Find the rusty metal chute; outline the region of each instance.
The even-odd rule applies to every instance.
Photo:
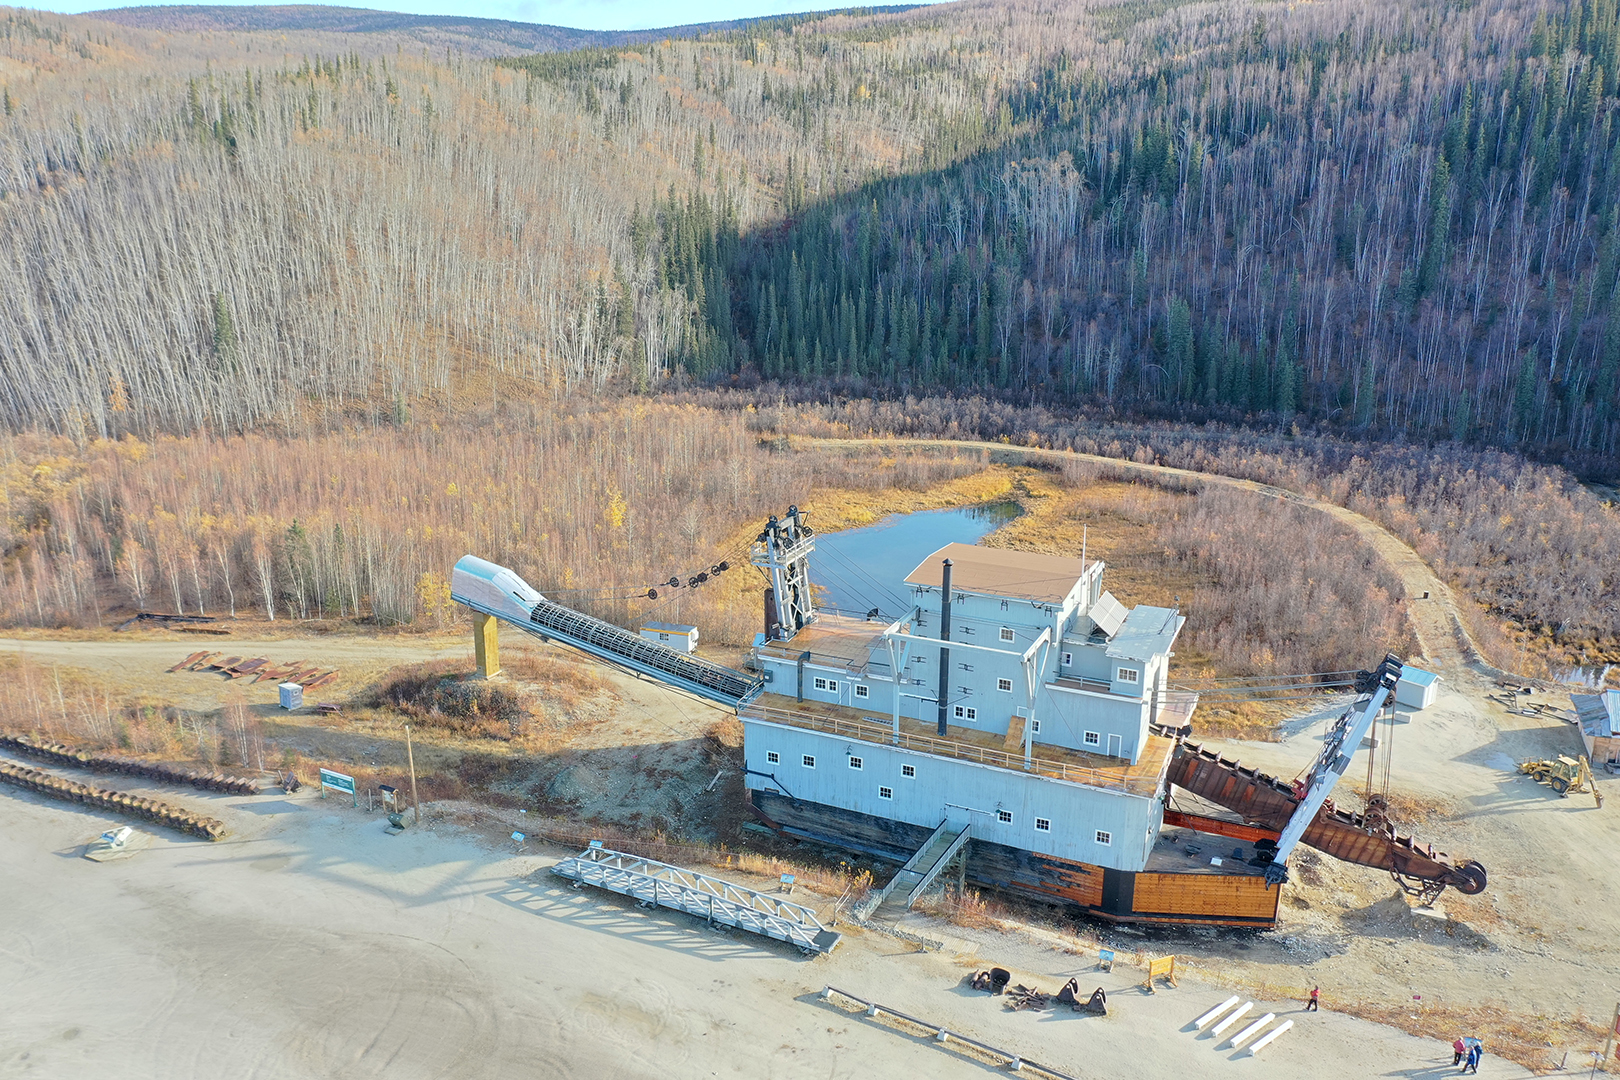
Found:
[[[1408,892],[1431,898],[1448,886],[1470,895],[1483,891],[1487,883],[1486,868],[1471,860],[1451,862],[1447,855],[1399,834],[1379,814],[1363,815],[1324,805],[1306,828],[1300,840],[1306,845],[1350,863],[1388,870]],[[1182,739],[1175,748],[1167,777],[1170,783],[1239,815],[1245,824],[1280,833],[1294,815],[1301,801],[1288,783]]]

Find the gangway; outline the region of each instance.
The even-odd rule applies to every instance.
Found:
[[[895,875],[878,896],[871,909],[873,915],[897,915],[910,908],[970,839],[970,825],[965,822],[954,822],[948,818],[930,836],[922,846]]]
[[[807,954],[830,953],[843,936],[825,927],[813,911],[801,905],[659,861],[613,850],[594,842],[584,851],[554,865],[551,872],[580,884],[587,884],[636,899],[646,906],[676,909],[703,918],[711,924],[736,927],[796,946]]]
[[[764,680],[691,656],[549,600],[511,570],[468,554],[457,562],[452,574],[451,599],[473,610],[548,640],[555,638],[593,656],[727,706],[739,706],[752,701],[763,691]]]

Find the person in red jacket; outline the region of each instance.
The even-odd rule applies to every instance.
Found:
[[[1306,1007],[1306,1011],[1318,1011],[1319,1007],[1319,986],[1313,986]]]
[[[1454,1041],[1452,1045],[1454,1052],[1453,1066],[1460,1065],[1464,1056],[1468,1049],[1462,1038],[1458,1037]]]

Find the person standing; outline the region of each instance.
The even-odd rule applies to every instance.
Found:
[[[1452,1046],[1454,1053],[1453,1067],[1461,1064],[1464,1057],[1468,1051],[1468,1047],[1460,1036],[1454,1040]]]
[[[1305,1011],[1319,1011],[1319,986],[1313,986],[1309,996]]]

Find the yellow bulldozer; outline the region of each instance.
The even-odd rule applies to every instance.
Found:
[[[1562,796],[1590,791],[1594,796],[1598,806],[1602,807],[1602,794],[1598,792],[1588,759],[1584,754],[1578,760],[1560,754],[1556,759],[1523,761],[1518,765],[1521,772],[1546,785]]]

